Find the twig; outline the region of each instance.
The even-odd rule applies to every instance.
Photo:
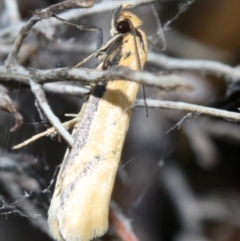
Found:
[[[225,119],[229,121],[233,121],[240,122],[240,113],[238,113],[222,110],[217,109],[209,107],[206,107],[198,105],[181,102],[166,101],[160,100],[146,99],[148,107],[160,108],[167,109],[172,109],[186,111],[191,112],[208,115],[210,116],[217,117]],[[142,100],[137,100],[136,102],[136,106],[144,106],[144,101]]]
[[[103,81],[116,80],[122,79],[123,80],[128,80],[147,85],[152,86],[156,86],[166,90],[174,90],[180,88],[192,88],[185,81],[182,77],[175,75],[164,75],[161,73],[153,73],[137,71],[134,71],[126,67],[118,66],[112,68],[106,71],[91,69],[82,68],[78,69],[71,69],[63,68],[59,69],[41,70],[34,69],[28,70],[22,67],[16,67],[9,69],[3,66],[0,66],[0,81],[9,81],[11,80],[23,83],[29,85],[29,78],[34,78],[36,82],[42,84],[47,82],[66,81],[81,81],[82,84],[86,84],[95,83]]]
[[[22,147],[27,145],[32,142],[44,136],[49,136],[55,133],[56,133],[56,131],[55,127],[51,127],[53,128],[50,128],[45,131],[33,136],[32,137],[17,145],[12,148],[13,149],[17,149],[22,148]],[[62,123],[62,125],[66,128],[74,127],[77,122],[79,122],[79,118],[77,117],[69,121]]]
[[[46,19],[52,17],[53,14],[57,14],[70,9],[84,8],[88,8],[93,6],[94,5],[94,1],[92,0],[67,0],[57,4],[54,4],[45,9],[40,11],[36,11],[36,15],[37,15],[42,19]]]
[[[70,146],[73,144],[73,138],[61,123],[60,121],[54,114],[49,106],[45,97],[44,91],[42,89],[41,85],[37,84],[33,79],[30,79],[30,83],[32,92],[33,92],[37,100],[40,107],[41,107],[43,111],[46,115],[48,119],[58,132],[65,140]]]
[[[34,15],[27,23],[27,24],[22,27],[14,43],[12,51],[9,54],[5,63],[5,66],[10,67],[16,65],[17,61],[17,56],[19,52],[21,46],[23,42],[23,41],[29,33],[31,29],[40,19],[40,18]]]
[[[219,77],[224,77],[228,80],[233,81],[239,81],[240,79],[240,68],[238,67],[232,67],[228,65],[219,62],[207,60],[192,60],[172,58],[162,54],[158,54],[151,52],[148,56],[148,61],[162,67],[162,68],[170,70],[176,70],[197,71],[215,75]]]
[[[122,4],[122,1],[104,1],[94,5],[92,8],[82,10],[82,11],[69,10],[60,14],[59,13],[59,17],[63,18],[68,21],[72,20],[77,19],[98,13],[102,13],[108,11],[114,10]],[[55,32],[56,26],[60,25],[63,23],[56,19],[52,19],[50,23],[47,25],[48,29],[46,29],[46,25],[44,22],[40,22],[36,25],[34,27],[35,30],[40,31],[50,38],[53,34]],[[27,23],[23,22],[19,24],[18,25],[18,26],[14,25],[9,27],[2,30],[0,30],[0,36],[11,35],[9,34],[16,36],[16,34],[15,33],[19,31],[22,26],[23,25]],[[134,3],[134,6],[138,6],[143,4],[147,4],[153,2],[153,0],[133,0],[132,3]],[[54,31],[50,31],[50,29],[52,30]]]
[[[8,68],[17,64],[17,56],[18,54],[24,39],[25,39],[34,25],[39,21],[50,17],[54,14],[64,11],[65,9],[74,8],[85,8],[93,6],[94,2],[91,0],[68,0],[70,1],[65,1],[61,3],[53,5],[43,10],[39,11],[37,11],[35,15],[22,27],[14,43],[13,49],[12,50],[9,54],[5,64]]]
[[[83,87],[69,84],[65,82],[66,83],[61,83],[61,82],[59,83],[47,83],[43,85],[43,89],[46,91],[54,93],[63,94],[68,94],[74,96],[82,96],[88,93],[89,93],[90,89],[88,88]]]

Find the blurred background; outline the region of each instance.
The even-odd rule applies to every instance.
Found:
[[[240,128],[239,123],[230,122],[226,120],[172,110],[150,109],[147,118],[145,108],[138,108],[134,110],[130,128],[125,145],[113,195],[113,199],[131,222],[135,233],[140,241],[240,241]],[[48,123],[43,125],[34,103],[35,99],[28,86],[10,83],[1,83],[7,89],[12,100],[24,119],[22,127],[14,132],[9,132],[14,122],[13,116],[0,110],[0,236],[2,241],[52,240],[46,231],[46,220],[48,207],[51,199],[52,192],[44,193],[53,177],[56,166],[61,163],[66,147],[65,141],[59,142],[59,138],[51,139],[45,137],[19,150],[11,150],[13,146],[47,129]],[[234,66],[238,66],[240,59],[240,0],[234,0],[157,0],[152,7],[148,4],[138,7],[133,10],[144,22],[143,27],[151,40],[148,50],[179,58],[214,60]],[[52,19],[42,21],[46,26],[46,32],[34,29],[25,40],[19,55],[19,64],[31,68],[48,69],[62,67],[72,67],[96,49],[96,32],[82,32],[71,26],[61,23],[49,34]],[[162,71],[166,74],[174,73],[183,77],[194,86],[193,90],[180,90],[168,92],[155,88],[146,88],[147,98],[181,101],[238,112],[240,91],[238,83],[200,73],[187,71],[165,71],[149,60],[144,69],[151,72]],[[47,7],[61,1],[37,0],[0,1],[0,64],[3,65],[20,28],[33,14],[35,10]],[[83,97],[56,94],[49,92],[47,98],[55,114],[63,121],[69,120],[63,114],[78,112],[84,100]],[[105,41],[109,38],[109,34],[112,11],[110,11],[70,21],[79,24],[94,25],[103,28]],[[111,224],[108,234],[99,240],[120,240]],[[84,66],[95,69],[98,62],[94,60]],[[10,14],[8,4],[12,4],[10,10],[14,7],[17,2],[15,14]]]

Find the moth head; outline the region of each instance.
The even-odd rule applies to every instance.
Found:
[[[133,29],[135,29],[141,26],[142,25],[142,21],[134,14],[126,10],[124,10],[128,7],[133,5],[134,4],[127,3],[126,4],[122,4],[118,9],[117,8],[113,14],[112,19],[111,28],[110,32],[112,36],[119,34],[126,34],[133,31]]]

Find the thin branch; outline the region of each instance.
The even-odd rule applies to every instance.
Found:
[[[79,11],[77,11],[73,9],[59,14],[59,17],[63,18],[68,21],[74,20],[75,19],[79,19],[87,16],[96,14],[97,13],[102,13],[108,11],[114,10],[119,7],[122,3],[122,1],[104,1],[94,5],[93,7]],[[46,23],[42,22],[40,22],[36,25],[34,27],[35,30],[40,31],[50,38],[50,36],[52,36],[55,31],[56,27],[57,26],[62,24],[62,22],[57,20],[58,19],[51,19],[51,21],[47,26],[47,30],[46,27]],[[17,25],[11,26],[4,29],[0,30],[0,37],[12,35],[16,38],[16,32],[18,32],[22,26],[26,24],[26,22],[22,22]],[[134,6],[138,6],[143,4],[147,4],[153,2],[153,0],[134,0],[130,2],[134,4]]]
[[[29,79],[32,78],[38,83],[42,84],[47,82],[66,81],[81,81],[82,84],[86,84],[97,83],[103,81],[109,81],[120,80],[118,79],[133,81],[142,84],[159,87],[166,90],[174,90],[180,88],[190,89],[192,87],[187,83],[186,83],[184,78],[176,75],[164,75],[161,73],[153,73],[137,71],[134,71],[126,67],[118,66],[112,68],[106,71],[91,69],[82,68],[78,69],[69,69],[65,68],[45,70],[40,70],[34,69],[28,70],[22,67],[15,66],[14,68],[9,69],[3,66],[0,66],[0,81],[16,81],[25,84],[29,85]]]
[[[30,79],[30,81],[31,89],[35,96],[37,100],[39,105],[42,109],[46,115],[48,119],[58,132],[66,141],[70,146],[73,144],[73,138],[61,123],[59,119],[55,116],[48,104],[43,90],[41,86],[42,85],[37,84],[34,80]]]
[[[70,0],[58,4],[52,5],[44,10],[38,11],[36,13],[21,29],[14,43],[13,49],[12,50],[9,54],[5,64],[8,68],[17,64],[17,56],[24,40],[30,32],[30,31],[35,24],[39,21],[50,17],[54,14],[64,11],[65,9],[74,8],[85,8],[93,6],[94,2],[90,0]]]
[[[19,51],[24,39],[26,38],[29,33],[31,29],[40,19],[39,17],[34,15],[27,23],[27,24],[22,27],[14,43],[12,51],[9,54],[5,63],[6,66],[8,67],[13,66],[17,64],[17,56],[19,52]]]
[[[54,127],[50,127],[52,128],[49,128],[45,131],[35,135],[21,143],[13,147],[12,149],[17,149],[22,148],[22,147],[27,145],[36,140],[44,136],[48,136],[53,135],[56,133],[56,128]],[[77,117],[69,121],[62,123],[63,126],[68,129],[69,128],[74,127],[80,120],[80,119],[77,115]]]
[[[63,82],[64,83],[58,82],[60,83],[47,83],[43,85],[43,88],[45,91],[60,94],[68,94],[74,96],[82,96],[88,93],[89,93],[90,89],[88,88],[83,87],[75,85],[67,84],[69,83]]]
[[[92,8],[86,9],[80,12],[68,11],[61,14],[59,16],[64,19],[69,20],[77,19],[98,13],[103,13],[107,11],[115,10],[117,8],[121,5],[122,5],[123,1],[102,1],[102,2],[95,4]],[[156,0],[131,0],[133,1],[129,1],[133,4],[133,7],[139,6],[144,4],[148,4],[153,2]],[[59,24],[60,24],[59,21],[54,21],[54,23]]]
[[[231,81],[239,81],[240,79],[240,68],[238,67],[232,67],[228,65],[219,62],[207,60],[192,60],[172,58],[162,54],[158,54],[151,52],[148,56],[148,61],[165,69],[170,70],[178,70],[193,71],[197,71],[218,76],[219,77],[223,77]]]
[[[70,9],[87,8],[89,8],[93,6],[94,5],[94,1],[92,0],[67,0],[57,4],[54,4],[45,9],[40,11],[36,11],[36,13],[35,14],[39,16],[42,19],[46,19],[52,17],[53,14],[57,14]]]
[[[185,111],[201,114],[203,114],[211,116],[225,119],[229,121],[233,121],[240,122],[240,113],[238,113],[222,110],[217,109],[209,107],[206,107],[198,105],[181,102],[177,102],[160,100],[146,99],[148,107],[168,109],[180,110]],[[135,106],[139,106],[144,107],[144,101],[142,100],[137,100]]]

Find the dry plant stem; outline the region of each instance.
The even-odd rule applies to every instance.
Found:
[[[147,104],[149,108],[153,107],[155,108],[170,109],[186,111],[198,114],[203,114],[211,116],[225,119],[229,121],[233,121],[240,122],[240,113],[238,113],[222,110],[217,109],[209,107],[206,107],[198,105],[181,102],[177,102],[160,100],[147,99]],[[145,107],[144,100],[137,100],[135,106],[140,106]]]
[[[30,83],[31,89],[35,96],[37,100],[39,105],[43,111],[46,115],[48,119],[58,132],[65,140],[70,146],[73,144],[73,138],[61,123],[59,119],[55,116],[47,102],[44,92],[41,86],[42,85],[37,84],[33,79],[30,79]]]
[[[159,87],[166,90],[174,90],[179,88],[183,88],[188,89],[192,87],[183,80],[185,79],[181,77],[176,75],[164,75],[161,73],[153,73],[137,71],[132,70],[126,67],[120,66],[113,67],[106,71],[91,69],[82,68],[78,69],[70,69],[64,68],[60,69],[40,70],[34,69],[28,70],[22,67],[16,67],[9,69],[3,66],[0,66],[0,81],[15,81],[20,82],[24,84],[29,84],[29,79],[34,78],[36,82],[42,84],[47,82],[66,81],[79,81],[83,84],[88,84],[97,83],[103,81],[112,81],[121,79],[125,79],[136,82],[142,84]]]
[[[162,54],[158,54],[151,52],[148,56],[148,61],[165,69],[172,70],[198,71],[201,72],[215,75],[219,77],[223,77],[227,79],[228,80],[235,81],[239,81],[240,79],[240,68],[238,67],[232,67],[228,65],[219,62],[207,60],[192,60],[172,58]]]
[[[77,19],[91,15],[98,13],[102,13],[108,11],[114,10],[120,6],[123,2],[124,1],[103,1],[101,2],[96,4],[91,8],[83,10],[85,11],[77,12],[69,11],[61,14],[60,17],[65,19],[68,20]],[[134,7],[145,4],[148,4],[154,2],[154,0],[132,0],[128,2],[130,2],[133,3]],[[54,21],[54,24],[60,24],[59,21]]]
[[[78,0],[80,1],[74,0],[69,0],[71,1],[66,1],[58,4],[52,5],[49,7],[41,11],[37,11],[35,15],[22,27],[14,43],[12,51],[10,52],[6,61],[5,64],[8,68],[17,64],[17,56],[18,54],[24,39],[25,39],[34,25],[39,21],[50,17],[54,14],[64,11],[65,9],[76,8],[85,8],[93,6],[94,2],[90,0]]]
[[[37,11],[36,14],[37,15],[43,19],[49,18],[50,17],[54,14],[56,14],[70,9],[83,8],[88,8],[93,6],[94,5],[94,1],[92,0],[67,0],[60,3],[52,5],[45,9],[40,11]]]
[[[21,46],[23,42],[23,41],[29,33],[31,29],[40,19],[39,17],[35,16],[33,16],[27,23],[27,24],[22,27],[14,43],[12,51],[9,54],[5,63],[5,66],[8,67],[8,68],[17,64],[17,56],[19,52]]]
[[[122,1],[104,1],[94,5],[92,8],[86,9],[82,11],[79,11],[69,10],[65,12],[60,14],[59,17],[63,18],[68,21],[70,21],[74,19],[78,19],[87,16],[98,13],[102,13],[108,11],[114,10],[122,4]],[[25,24],[27,24],[22,22],[16,26],[17,25],[11,26],[2,30],[0,30],[0,36],[11,35],[11,34],[15,36],[15,32],[18,32],[21,26]],[[46,31],[46,28],[44,24],[42,25],[40,21],[37,25],[33,28],[44,33],[48,36],[49,35]],[[134,3],[134,6],[138,6],[143,4],[147,4],[153,2],[153,0],[136,0],[130,2]],[[55,27],[59,25],[63,23],[62,22],[52,18],[51,23],[51,27]],[[66,2],[70,2],[72,1],[68,1]],[[64,3],[59,3],[62,4]]]
[[[30,143],[44,136],[49,136],[53,134],[53,136],[56,132],[56,131],[55,127],[53,127],[48,129],[44,132],[42,132],[36,135],[35,135],[21,143],[13,147],[12,149],[18,149],[29,144]],[[80,120],[78,116],[77,117],[69,121],[62,123],[63,126],[68,129],[69,128],[74,127]]]
[[[66,82],[64,83],[60,83],[60,82],[58,83],[47,83],[43,85],[43,89],[46,91],[54,93],[63,94],[69,94],[73,96],[82,96],[90,92],[90,89],[79,86],[67,84]]]

